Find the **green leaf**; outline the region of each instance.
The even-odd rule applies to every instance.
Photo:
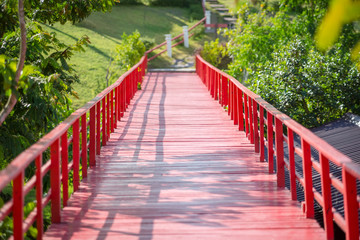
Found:
[[[69,67],[65,59],[63,59],[65,58],[61,56],[60,58],[61,64],[64,69],[68,71],[69,69]]]

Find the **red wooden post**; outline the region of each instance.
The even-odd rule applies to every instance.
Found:
[[[114,90],[111,90],[111,95],[110,108],[111,116],[110,114],[111,124],[111,132],[114,132],[115,117],[114,114]]]
[[[102,100],[102,146],[105,146],[107,141],[107,130],[106,125],[107,127],[106,121],[107,117],[106,116],[106,96],[104,96]]]
[[[61,166],[62,176],[63,196],[63,206],[67,206],[68,198],[69,198],[68,183],[69,174],[68,171],[68,146],[67,131],[65,131],[61,138]]]
[[[225,105],[223,103],[223,82],[222,78],[223,78],[222,74],[219,73],[219,84],[218,82],[219,86],[219,94],[218,92],[219,96],[219,102],[221,106]]]
[[[107,118],[106,131],[107,129],[106,135],[107,139],[106,140],[108,141],[110,137],[111,126],[110,113],[110,96],[109,92],[106,96],[106,114]]]
[[[265,151],[264,130],[264,110],[262,106],[260,105],[259,104],[260,118],[260,122],[259,120],[260,128],[260,162],[264,162],[265,160]]]
[[[94,106],[90,108],[90,130],[89,149],[89,162],[90,166],[95,166],[96,164],[95,158],[96,154],[96,107],[94,104]]]
[[[51,146],[51,169],[50,173],[51,195],[51,219],[52,223],[60,223],[61,221],[61,217],[60,213],[61,209],[61,198],[60,193],[61,195],[60,182],[60,152],[59,154],[60,146],[59,139],[56,139]]]
[[[122,82],[119,86],[119,119],[118,119],[120,122],[122,115],[123,117],[123,111],[124,113],[123,106],[123,84]]]
[[[255,99],[253,99],[253,104],[252,102],[253,110],[253,115],[254,133],[254,142],[255,152],[258,153],[259,153],[259,140],[258,123],[258,116],[257,103]]]
[[[249,114],[248,112],[249,124],[249,128],[250,132],[249,137],[248,135],[251,144],[254,144],[254,129],[253,116],[252,99],[251,97],[248,97],[248,106],[249,104],[248,108]]]
[[[79,124],[79,119],[78,119],[74,122],[73,127],[73,175],[74,187],[74,191],[76,191],[78,190],[80,181],[79,178],[80,152],[80,140],[79,135],[80,131]]]
[[[242,99],[243,93],[241,89],[238,89],[238,94],[237,98],[238,106],[239,111],[238,109],[239,114],[238,112],[239,120],[239,125],[238,127],[239,131],[244,131],[244,117],[243,110],[244,112],[243,107],[243,97]]]
[[[13,180],[13,229],[13,236],[15,240],[22,239],[24,239],[23,224],[24,214],[23,210],[24,204],[24,194],[23,190],[24,182],[24,171],[21,171],[17,177]]]
[[[82,115],[81,120],[81,154],[82,172],[82,177],[85,178],[87,177],[87,124],[86,113]]]
[[[101,149],[101,103],[99,100],[96,105],[96,154],[99,155],[100,155]]]
[[[233,103],[233,110],[234,114],[233,112],[234,118],[234,125],[237,125],[238,123],[238,112],[239,114],[238,107],[238,100],[237,102],[238,96],[238,89],[236,85],[234,85],[233,88],[233,100],[234,98]]]
[[[43,183],[41,171],[42,163],[42,155],[40,155],[35,159],[36,171],[36,203],[37,213],[36,222],[38,234],[37,235],[37,239],[40,240],[43,238],[43,209],[42,205],[43,189]]]
[[[223,106],[229,105],[228,104],[228,80],[227,78],[223,76],[222,79],[222,85],[223,83],[222,87],[223,93],[222,92],[223,102]]]
[[[288,127],[287,129],[288,131],[288,144],[289,162],[289,167],[290,183],[291,199],[293,200],[297,200],[296,185],[295,163],[294,152],[294,140],[293,133],[292,129]]]
[[[327,238],[328,239],[334,239],[333,215],[332,208],[331,186],[330,172],[329,165],[329,160],[321,153],[320,152],[321,178],[321,183],[323,202],[324,206],[323,207],[323,214],[324,226]]]
[[[209,73],[209,78],[210,76],[209,81],[210,93],[213,98],[213,77],[214,77],[213,73],[213,69],[211,68],[209,68],[210,72]]]
[[[303,139],[302,140],[303,161],[303,169],[305,185],[304,187],[305,191],[305,197],[306,213],[306,217],[309,218],[313,218],[314,216],[314,194],[312,188],[313,187],[312,180],[312,170],[311,153],[311,149],[309,144]]]
[[[115,88],[116,99],[115,97],[115,128],[117,128],[117,123],[120,119],[121,118],[120,113],[120,85]]]
[[[276,153],[277,181],[277,186],[283,188],[285,187],[285,173],[284,164],[285,166],[284,159],[283,138],[283,128],[282,121],[276,117],[275,118],[275,135]]]
[[[214,100],[218,100],[218,84],[219,74],[216,70],[214,76]]]
[[[250,132],[249,129],[249,122],[248,111],[247,96],[245,93],[243,93],[244,101],[245,118],[245,128],[246,136],[248,137]]]
[[[342,170],[343,183],[344,187],[344,211],[346,226],[345,232],[346,234],[346,240],[355,240],[359,239],[358,215],[358,209],[359,205],[357,201],[357,197],[356,178],[349,173],[344,167]]]
[[[267,122],[268,146],[268,157],[269,169],[269,173],[273,173],[274,171],[273,150],[273,118],[272,114],[268,111],[267,112]]]
[[[229,81],[229,87],[228,85],[229,89],[228,100],[229,100],[228,105],[228,115],[230,115],[230,119],[232,120],[233,119],[232,116],[233,99],[232,85],[233,85],[231,81]]]

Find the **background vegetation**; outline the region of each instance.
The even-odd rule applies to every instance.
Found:
[[[237,14],[239,18],[235,29],[223,31],[223,34],[228,37],[227,52],[232,59],[227,69],[228,73],[246,84],[248,88],[257,93],[278,109],[307,127],[315,127],[340,117],[347,112],[360,114],[360,74],[356,67],[357,62],[352,62],[350,50],[354,47],[360,36],[353,23],[344,25],[338,40],[326,53],[317,49],[315,39],[317,28],[326,12],[328,2],[320,0],[300,3],[294,0],[283,0],[276,2],[261,1],[256,5],[246,3],[242,5]],[[224,51],[213,46],[211,52],[203,51],[205,58],[211,59],[212,52],[218,56],[218,51]]]

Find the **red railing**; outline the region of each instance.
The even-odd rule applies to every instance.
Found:
[[[117,121],[121,119],[137,89],[138,83],[142,81],[147,65],[147,58],[145,55],[139,62],[123,75],[112,85],[103,91],[87,104],[70,115],[67,119],[29,148],[16,157],[5,169],[0,172],[0,192],[12,182],[13,195],[11,200],[5,203],[0,210],[0,222],[12,214],[13,222],[13,239],[23,239],[30,226],[36,221],[38,233],[37,238],[41,239],[43,235],[43,210],[51,200],[51,223],[61,223],[61,206],[67,206],[69,195],[69,173],[72,169],[74,191],[78,191],[80,180],[80,172],[84,179],[87,175],[88,164],[91,168],[96,165],[95,156],[100,154],[101,146],[106,145],[110,135],[117,126]],[[24,198],[34,187],[36,191],[36,207],[24,220]],[[35,161],[36,171],[34,176],[24,184],[24,173],[27,167]],[[43,178],[50,171],[50,190],[43,194]],[[50,160],[43,164],[43,154],[50,149]],[[72,161],[68,161],[69,156],[72,156]]]
[[[228,108],[228,114],[241,131],[245,131],[250,141],[254,145],[255,151],[259,156],[261,162],[265,162],[265,147],[267,147],[267,159],[270,173],[274,173],[274,156],[276,156],[277,187],[285,187],[285,166],[289,172],[291,197],[293,201],[297,199],[296,186],[296,180],[304,187],[304,196],[305,200],[302,205],[307,218],[314,218],[314,199],[320,204],[323,210],[324,226],[328,239],[334,239],[334,233],[333,220],[344,231],[348,240],[359,239],[358,211],[359,207],[356,185],[356,181],[360,179],[360,167],[352,162],[348,157],[338,151],[326,142],[298,123],[276,109],[260,97],[249,90],[232,77],[211,65],[197,54],[196,59],[196,71],[210,92],[211,96],[223,106]],[[331,187],[337,189],[343,196],[344,218],[332,205]],[[312,171],[316,171],[320,174],[321,182],[321,192],[316,190],[312,183]],[[329,170],[330,163],[340,167],[342,172],[342,178],[333,177]],[[295,170],[295,153],[302,159],[303,177]],[[311,155],[311,147],[319,152],[319,161],[315,161]],[[294,133],[301,139],[301,148],[296,146],[294,139]],[[288,162],[284,158],[284,142],[288,145]],[[272,145],[275,139],[275,146]]]
[[[198,26],[204,22],[205,22],[206,18],[205,17],[199,21],[191,27],[188,30],[189,33]],[[146,54],[148,54],[159,48],[166,45],[167,42],[165,40],[164,42],[147,51],[146,50]],[[148,61],[150,61],[154,59],[167,51],[167,48],[157,54],[149,58]],[[184,33],[182,33],[172,38],[171,41],[177,40],[178,39],[184,36]],[[172,48],[178,45],[179,45],[184,42],[184,39],[178,42],[173,44],[172,47]],[[189,39],[190,38],[195,35],[193,33],[189,35]]]

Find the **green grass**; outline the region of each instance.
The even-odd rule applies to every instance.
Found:
[[[45,26],[48,31],[57,33],[57,37],[66,43],[71,44],[85,34],[90,37],[91,45],[87,48],[85,53],[78,53],[74,55],[70,63],[73,64],[79,75],[81,83],[74,85],[75,91],[78,93],[79,99],[73,98],[73,108],[77,109],[94,97],[106,87],[106,82],[105,78],[111,54],[116,45],[120,43],[123,32],[130,34],[137,29],[143,38],[148,39],[153,39],[156,45],[164,41],[164,34],[171,33],[174,37],[182,32],[182,26],[194,24],[196,22],[190,22],[188,10],[180,8],[140,6],[114,6],[112,12],[108,13],[94,13],[81,23],[73,25],[69,23],[64,25],[57,24],[53,26]],[[189,49],[180,46],[173,50],[173,59],[168,58],[165,53],[160,57],[150,63],[149,67],[169,67],[174,61],[174,59],[181,59],[193,54],[194,50],[201,47],[202,43],[210,37],[197,37],[189,43],[193,46]]]

